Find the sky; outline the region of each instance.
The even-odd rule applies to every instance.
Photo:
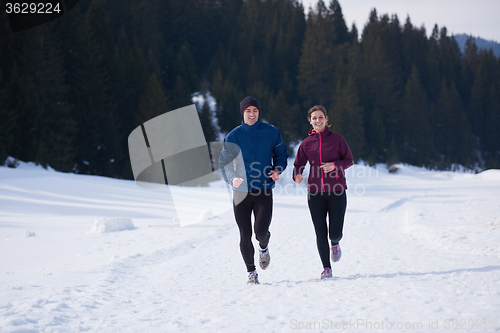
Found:
[[[400,21],[404,23],[408,15],[413,25],[418,27],[425,26],[428,36],[436,23],[440,29],[445,26],[450,34],[468,34],[485,39],[500,42],[500,21],[498,17],[500,13],[500,0],[476,0],[472,2],[468,0],[339,0],[349,30],[354,22],[360,34],[367,21],[372,8],[376,8],[379,15],[386,14],[397,14]],[[301,0],[307,12],[310,5],[316,6],[318,0]],[[331,0],[323,0],[328,5]]]

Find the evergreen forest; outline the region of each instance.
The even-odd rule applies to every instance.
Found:
[[[58,19],[31,29],[15,33],[11,31],[7,15],[0,12],[0,164],[9,156],[61,171],[133,179],[128,152],[127,138],[131,131],[144,122],[166,112],[191,104],[193,93],[210,94],[217,100],[216,116],[218,127],[213,126],[208,105],[198,108],[207,143],[240,124],[239,102],[248,95],[258,98],[262,107],[260,118],[278,127],[290,149],[307,136],[310,125],[306,119],[309,107],[320,104],[327,108],[331,128],[345,137],[356,160],[371,164],[400,162],[435,169],[450,170],[459,166],[476,170],[500,167],[500,59],[490,50],[479,50],[472,38],[468,38],[463,54],[454,38],[438,21],[431,31],[413,25],[410,18],[377,12],[376,8],[367,14],[364,27],[347,26],[338,0],[321,1],[306,16],[304,6],[296,0],[91,0],[79,2],[75,8]]]

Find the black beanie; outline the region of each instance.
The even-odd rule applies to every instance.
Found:
[[[255,106],[259,111],[260,114],[260,105],[258,101],[254,98],[250,96],[245,97],[240,103],[240,113],[243,114],[246,109],[250,106]]]

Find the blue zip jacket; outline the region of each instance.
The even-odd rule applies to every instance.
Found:
[[[222,177],[235,191],[246,191],[250,192],[253,189],[274,189],[275,183],[268,174],[271,170],[278,169],[281,173],[286,169],[288,156],[289,156],[287,147],[278,129],[271,124],[263,123],[259,120],[250,127],[242,121],[241,125],[232,130],[224,139],[224,146],[219,159],[219,170]],[[236,188],[232,185],[232,180],[236,177],[242,178],[246,181]]]

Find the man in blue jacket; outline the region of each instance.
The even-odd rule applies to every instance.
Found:
[[[272,191],[279,176],[287,167],[288,150],[278,129],[268,123],[262,123],[259,119],[261,109],[259,103],[255,98],[248,96],[240,102],[240,111],[243,116],[241,125],[232,130],[224,139],[224,147],[219,159],[219,170],[224,180],[231,185],[233,192],[233,206],[235,219],[240,231],[240,249],[249,274],[248,283],[259,284],[258,276],[254,262],[254,255],[255,251],[251,240],[252,234],[251,214],[254,214],[254,231],[260,247],[259,260],[260,267],[265,270],[269,266],[270,260],[268,245],[270,237],[269,227],[271,222],[273,203]],[[239,163],[237,156],[241,153]]]

